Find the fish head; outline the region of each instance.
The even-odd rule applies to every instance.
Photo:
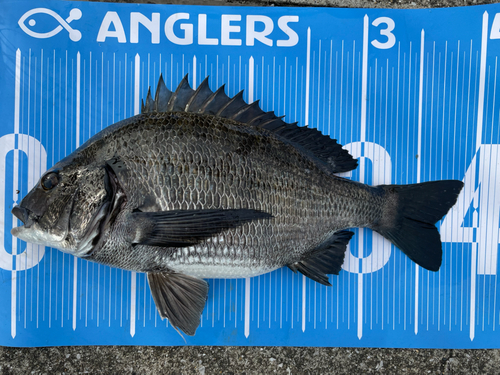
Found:
[[[104,166],[77,163],[73,162],[60,162],[45,173],[34,187],[22,200],[20,204],[12,209],[12,214],[16,216],[24,225],[15,227],[10,232],[15,236],[27,242],[56,248],[64,252],[79,256],[84,256],[90,252],[96,241],[100,237],[101,223],[109,211],[109,206],[112,199],[112,188]]]

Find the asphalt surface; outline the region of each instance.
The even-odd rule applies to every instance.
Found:
[[[451,350],[331,348],[250,347],[122,347],[118,346],[98,347],[81,347],[22,348],[0,347],[0,374],[37,374],[108,373],[133,374],[259,374],[267,373],[300,374],[356,374],[360,373],[417,374],[493,374],[500,373],[500,350]],[[285,6],[318,6],[362,8],[419,8],[465,6],[494,3],[500,1],[462,0],[270,0],[257,1],[233,0],[130,1],[122,0],[128,3],[164,3],[220,5]]]
[[[499,372],[500,350],[424,350],[330,348],[242,347],[55,347],[23,349],[0,348],[0,374],[22,374],[103,373],[126,374],[272,374],[276,373],[289,374],[366,374],[376,373],[399,374],[494,374]]]

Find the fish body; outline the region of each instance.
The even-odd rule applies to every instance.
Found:
[[[239,94],[231,99],[220,89],[212,93],[206,80],[195,90],[191,90],[185,77],[175,92],[170,92],[160,78],[155,99],[148,93],[142,113],[106,128],[46,172],[40,181],[13,212],[25,225],[13,229],[13,234],[26,241],[54,247],[88,260],[124,269],[147,273],[152,294],[161,316],[169,318],[173,326],[190,335],[195,333],[209,288],[203,278],[234,278],[255,276],[286,266],[328,286],[328,274],[339,274],[347,244],[353,234],[345,229],[356,227],[370,228],[385,236],[422,267],[435,271],[440,268],[442,252],[439,234],[434,225],[453,206],[463,185],[461,181],[440,181],[411,185],[368,186],[335,175],[356,168],[357,162],[335,141],[315,130],[286,123],[272,113],[265,113],[255,104],[246,104]]]
[[[109,133],[100,143],[107,150],[99,150],[107,156],[98,160],[116,158],[122,162],[127,176],[119,179],[125,195],[129,198],[118,221],[125,232],[133,223],[131,211],[154,212],[178,210],[198,210],[247,208],[272,214],[272,219],[255,220],[224,232],[199,244],[186,247],[164,249],[157,246],[139,245],[133,251],[130,244],[125,252],[132,255],[116,257],[116,252],[124,246],[108,239],[104,241],[105,246],[88,255],[98,262],[136,271],[149,272],[153,268],[162,271],[173,270],[204,278],[246,277],[265,273],[299,260],[304,253],[317,247],[326,241],[336,232],[346,228],[366,226],[380,219],[382,206],[379,190],[325,173],[310,160],[291,146],[274,138],[264,129],[251,129],[236,122],[212,116],[178,112],[138,115],[118,130]],[[156,259],[153,267],[147,260],[152,258]],[[107,235],[117,237],[111,230]]]

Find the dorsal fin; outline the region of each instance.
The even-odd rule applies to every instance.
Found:
[[[275,134],[281,139],[294,146],[317,162],[318,166],[331,173],[346,172],[357,168],[357,162],[336,140],[324,135],[316,129],[298,126],[297,123],[286,123],[272,112],[263,112],[258,101],[248,104],[244,100],[242,91],[231,98],[224,93],[224,84],[214,92],[210,89],[207,76],[195,91],[190,87],[187,74],[173,93],[165,85],[162,75],[160,75],[154,101],[149,90],[146,100],[142,104],[142,113],[159,112],[187,112],[212,115],[234,120],[252,126],[264,129]]]
[[[198,86],[186,107],[186,110],[190,112],[196,112],[200,109],[207,97],[213,94],[209,87],[208,80],[207,76],[199,86]]]
[[[143,102],[142,100],[141,113],[147,113],[152,111],[154,104],[154,100],[152,99],[151,92],[151,88],[149,88],[148,91],[146,99],[146,103]]]
[[[198,111],[198,113],[204,113],[209,114],[216,115],[219,109],[224,106],[229,102],[229,98],[224,91],[225,85],[223,85],[214,92],[208,95],[206,99]]]
[[[171,97],[172,97],[172,93],[166,86],[163,79],[162,75],[160,75],[155,96],[155,103],[153,107],[155,112],[165,112],[167,111],[168,103]]]
[[[176,90],[170,99],[168,104],[167,111],[172,112],[182,111],[186,111],[186,107],[194,93],[194,90],[190,87],[187,74],[181,81]]]

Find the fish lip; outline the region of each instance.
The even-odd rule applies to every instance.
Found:
[[[24,225],[25,229],[31,227],[35,220],[33,220],[33,216],[34,216],[33,212],[24,207],[18,205],[18,206],[13,207],[12,211],[11,211],[13,215],[17,217]]]

